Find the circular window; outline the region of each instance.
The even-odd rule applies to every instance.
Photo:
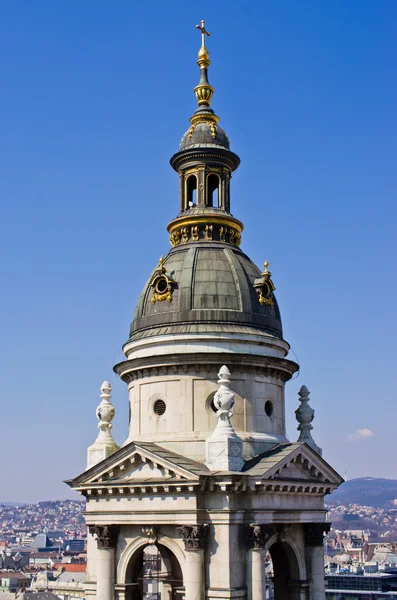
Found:
[[[273,405],[272,401],[268,400],[265,403],[264,409],[267,416],[270,417],[272,416],[273,412]]]
[[[215,393],[217,392],[212,392],[208,397],[206,401],[206,406],[208,411],[212,410],[215,414],[218,410],[217,407],[215,405],[214,401]]]
[[[153,410],[156,415],[160,416],[164,414],[166,410],[166,405],[164,401],[160,399],[159,399],[155,401],[153,406]]]
[[[167,281],[165,278],[161,278],[157,281],[156,285],[156,289],[157,293],[162,294],[165,292],[166,292],[168,285]]]
[[[262,286],[262,294],[265,296],[269,296],[270,292],[270,289],[267,283],[268,282],[264,282]]]

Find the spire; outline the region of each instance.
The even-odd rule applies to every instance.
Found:
[[[197,63],[200,69],[200,78],[199,83],[194,89],[198,104],[198,108],[190,120],[193,125],[201,121],[213,121],[214,123],[218,123],[219,119],[210,107],[211,100],[215,89],[209,84],[208,77],[208,68],[210,64],[208,48],[205,46],[206,38],[211,35],[205,28],[205,21],[201,20],[201,25],[196,25],[196,28],[200,30],[202,37],[202,43],[198,53],[198,58]]]
[[[232,414],[232,408],[234,404],[234,395],[230,388],[230,373],[227,367],[223,365],[218,374],[220,386],[214,397],[214,403],[217,409],[217,414],[218,422],[212,435],[207,439],[206,446],[206,464],[209,469],[213,471],[241,471],[244,465],[243,452],[243,443],[240,437],[238,437],[230,421]]]
[[[111,433],[112,423],[115,413],[114,407],[110,401],[112,388],[109,382],[104,381],[100,389],[101,393],[100,395],[101,401],[96,410],[96,415],[99,421],[98,425],[99,431],[98,435],[94,443],[87,449],[87,470],[106,458],[120,448],[115,442]]]
[[[186,243],[205,241],[224,242],[238,247],[241,242],[242,223],[233,217],[230,210],[230,182],[233,173],[240,163],[239,157],[230,150],[230,142],[226,133],[219,125],[219,118],[211,107],[211,101],[214,91],[208,80],[209,52],[206,46],[206,40],[210,34],[205,27],[205,22],[203,19],[197,27],[201,34],[201,45],[199,50],[197,63],[200,70],[200,79],[194,90],[197,100],[198,106],[190,120],[190,126],[181,139],[179,151],[170,158],[171,165],[179,175],[180,181],[179,197],[180,211],[177,217],[168,226],[171,244],[175,246]]]
[[[315,410],[308,404],[310,392],[304,384],[298,392],[301,404],[295,412],[296,418],[299,424],[298,428],[297,428],[300,433],[298,440],[298,442],[304,442],[319,454],[322,455],[322,449],[318,447],[312,437],[311,432],[313,428],[311,424],[314,418]]]

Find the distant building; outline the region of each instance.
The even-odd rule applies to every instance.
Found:
[[[81,539],[68,539],[70,540],[65,540],[63,544],[63,549],[68,551],[77,552],[84,552],[85,550],[85,540]]]
[[[47,552],[52,550],[53,551],[57,549],[57,546],[54,546],[47,535],[44,533],[39,533],[31,543],[31,547],[35,549],[36,549],[37,552]]]
[[[17,600],[60,600],[60,598],[56,595],[50,592],[36,592],[30,591],[24,593],[17,597]]]
[[[365,574],[361,575],[351,574],[344,574],[326,575],[326,600],[349,600],[347,599],[362,600],[366,599],[376,600],[384,598],[390,600],[397,600],[397,573],[390,574],[386,573],[376,573],[372,574]]]
[[[56,552],[31,552],[29,556],[29,566],[31,567],[40,566],[38,567],[54,566],[60,559],[60,554]]]
[[[25,591],[30,585],[31,579],[26,574],[18,572],[6,571],[4,572],[0,572],[0,592],[7,592],[14,593],[16,594]]]
[[[10,569],[19,570],[24,568],[29,565],[29,556],[31,552],[31,548],[12,548],[8,547],[4,550],[0,550],[0,569]]]
[[[57,573],[38,574],[33,585],[34,591],[51,592],[55,594],[62,600],[85,600],[85,590],[84,583],[86,579],[86,564],[60,563],[56,564]],[[31,600],[36,600],[32,598]]]

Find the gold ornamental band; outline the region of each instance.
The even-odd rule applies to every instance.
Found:
[[[215,215],[209,215],[205,217],[200,216],[187,218],[181,217],[175,220],[168,224],[167,229],[168,233],[173,233],[182,226],[192,226],[200,224],[209,225],[213,224],[222,225],[228,227],[234,228],[238,230],[240,235],[244,228],[242,223],[236,219],[226,219],[218,216],[214,214]]]

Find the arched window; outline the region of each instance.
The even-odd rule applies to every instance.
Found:
[[[210,174],[207,181],[208,197],[208,206],[213,207],[220,208],[220,191],[219,189],[220,185],[220,181],[218,175]]]
[[[195,175],[192,175],[188,177],[186,185],[186,204],[185,208],[188,209],[197,204],[197,179]]]

